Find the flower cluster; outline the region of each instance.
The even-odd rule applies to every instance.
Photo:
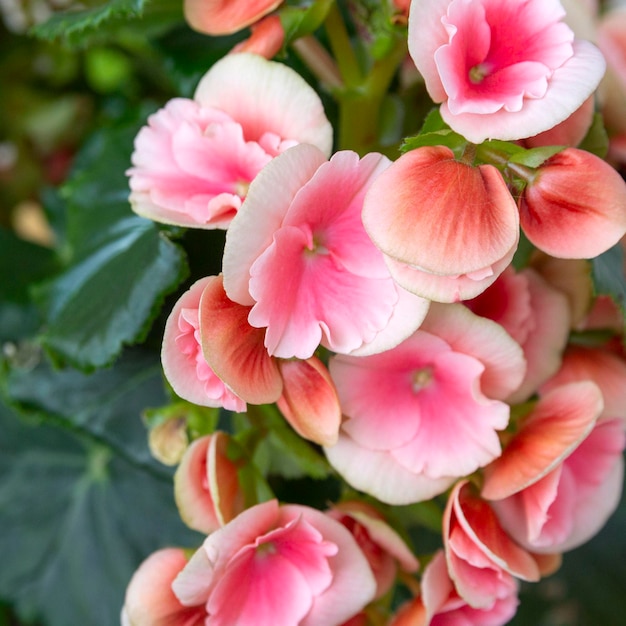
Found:
[[[332,37],[341,14],[333,2],[313,3],[324,15],[334,57],[311,34],[290,41],[321,86],[316,91],[287,64],[270,59],[288,34],[275,18],[287,19],[280,2],[185,2],[189,24],[207,34],[230,33],[253,24],[251,40],[211,66],[191,99],[176,98],[152,116],[137,137],[129,173],[132,208],[143,217],[178,226],[226,230],[221,273],[198,278],[173,306],[165,327],[162,352],[163,373],[177,396],[191,403],[249,417],[248,430],[231,425],[196,438],[183,454],[174,479],[176,499],[183,521],[208,537],[192,556],[180,548],[162,549],[142,564],[129,584],[121,622],[129,626],[184,625],[339,626],[343,624],[505,624],[516,612],[519,581],[536,581],[559,568],[561,554],[586,542],[606,523],[621,495],[626,434],[626,358],[622,348],[623,319],[613,300],[594,296],[588,261],[621,244],[626,233],[626,184],[613,165],[580,144],[594,123],[593,97],[605,72],[605,58],[596,46],[576,36],[558,0],[413,0],[388,10],[398,36],[393,49],[370,58],[378,90],[363,96],[362,108],[371,115],[398,71],[422,84],[433,108],[419,134],[404,138],[402,155],[375,138],[351,105],[355,68]],[[249,485],[263,482],[254,447],[272,432],[262,417],[277,409],[297,435],[322,449],[341,486],[342,496],[323,511],[306,505],[284,503]],[[421,571],[391,506],[430,501],[441,504],[441,549],[427,557]],[[333,152],[333,131],[317,91],[335,95],[342,111]],[[390,604],[399,576],[414,598],[399,608]],[[600,329],[605,339],[583,345],[573,339]],[[605,19],[607,50],[618,38]]]

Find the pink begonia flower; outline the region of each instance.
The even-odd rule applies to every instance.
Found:
[[[280,506],[274,499],[246,510],[224,527],[211,534],[173,583],[173,591],[184,606],[205,605],[207,615],[206,626],[337,626],[358,612],[373,599],[376,588],[375,579],[364,556],[352,536],[344,526],[323,513],[305,506],[295,505]]]
[[[255,54],[242,53],[227,56],[216,62],[199,83],[193,99],[177,98],[152,115],[137,135],[130,170],[130,200],[133,210],[140,215],[163,223],[207,229],[226,228],[240,207],[250,183],[261,169],[275,156],[296,143],[303,142],[318,146],[325,154],[329,154],[332,146],[332,129],[326,117],[319,96],[294,70],[280,63],[269,61]]]
[[[366,557],[376,579],[377,587],[375,599],[382,597],[391,589],[395,581],[398,569],[411,574],[419,569],[419,563],[404,541],[388,524],[380,512],[369,504],[355,500],[341,502],[335,505],[327,514],[331,517],[341,522],[351,533]]]
[[[506,401],[513,404],[524,401],[536,391],[538,387],[558,371],[561,364],[562,354],[569,337],[570,320],[568,303],[565,295],[552,287],[532,268],[525,268],[517,274],[512,267],[508,267],[491,286],[476,298],[465,302],[466,306],[475,313],[499,323],[522,347],[527,363],[526,375],[522,383]]]
[[[165,376],[174,390],[181,398],[202,406],[221,407],[238,412],[244,412],[247,403],[224,384],[205,360],[202,350],[199,314],[200,299],[206,287],[216,278],[207,276],[193,284],[188,291],[184,293],[174,306],[166,322],[161,353],[161,360]]]
[[[350,485],[390,504],[405,504],[430,498],[448,488],[458,477],[466,475],[491,462],[501,451],[497,431],[506,428],[509,418],[509,406],[498,399],[508,396],[521,382],[525,369],[525,363],[520,346],[496,323],[474,315],[461,305],[439,305],[432,307],[421,328],[397,347],[383,353],[366,357],[338,356],[331,358],[329,366],[346,418],[342,425],[337,444],[324,449],[329,461]]]
[[[491,506],[476,495],[469,481],[460,481],[450,493],[443,521],[443,538],[447,567],[457,593],[473,608],[491,609],[495,602],[515,594],[517,587],[517,579],[536,582],[540,577],[540,570],[532,555],[514,542],[502,528]]]
[[[383,252],[390,271],[400,285],[411,292],[436,301],[451,302],[472,298],[491,285],[510,262],[517,248],[519,237],[519,214],[509,190],[500,172],[491,165],[471,166],[455,160],[453,152],[445,146],[427,146],[410,151],[403,155],[375,180],[365,198],[363,209],[363,223],[372,240]]]
[[[441,103],[441,114],[450,127],[473,143],[480,143],[487,139],[511,140],[525,138],[550,129],[570,116],[595,90],[604,74],[605,64],[601,52],[589,42],[575,39],[572,31],[562,20],[565,12],[558,0],[413,0],[409,16],[409,51],[418,69],[422,73],[429,93],[434,102]]]
[[[209,35],[224,35],[234,33],[256,22],[279,6],[283,0],[184,0],[184,11],[186,20],[193,29]]]
[[[485,498],[491,500],[501,500],[525,488],[557,467],[580,443],[591,431],[603,407],[602,395],[599,388],[591,380],[559,386],[543,396],[528,415],[522,421],[515,434],[506,445],[502,455],[484,470],[485,479],[481,494]]]
[[[250,326],[248,319],[251,307],[239,304],[229,299],[224,290],[221,276],[207,284],[201,298],[199,315],[203,356],[221,379],[242,398],[253,404],[270,404],[275,402],[291,426],[303,437],[322,445],[332,445],[336,442],[341,419],[341,410],[336,390],[324,365],[317,357],[313,356],[305,360],[284,360],[270,356],[264,345],[265,330]]]
[[[244,495],[239,482],[237,464],[228,458],[228,448],[229,436],[221,431],[195,439],[186,450],[174,476],[174,491],[175,499],[181,518],[190,528],[206,534],[214,531],[223,526],[244,510]]]
[[[534,172],[519,199],[520,223],[525,234],[534,245],[552,256],[566,258],[592,258],[604,252],[617,243],[626,233],[626,184],[616,170],[605,161],[588,152],[574,148],[567,148],[547,160]]]
[[[503,626],[509,622],[515,614],[519,603],[515,587],[510,594],[496,599],[492,606],[486,609],[471,607],[456,591],[449,575],[443,551],[439,550],[425,569],[421,584],[421,595],[401,607],[389,626]]]
[[[493,505],[503,526],[518,543],[537,553],[563,552],[576,548],[591,539],[603,526],[618,506],[622,492],[624,468],[623,452],[626,444],[625,424],[620,418],[600,420],[591,432],[569,456],[553,470],[521,491],[503,500],[495,501]]]
[[[485,470],[485,478],[482,494],[493,501],[493,506],[503,526],[519,544],[536,553],[564,552],[580,545],[597,533],[618,505],[623,481],[624,464],[622,453],[626,444],[626,421],[621,417],[603,417],[603,398],[599,387],[588,379],[556,386],[542,396],[532,412],[523,419],[519,428],[506,447],[501,457]]]
[[[173,581],[187,563],[187,558],[183,549],[177,548],[164,548],[150,555],[135,572],[127,588],[121,619],[122,626],[204,626],[207,615],[205,607],[200,604],[193,606],[183,606],[173,592],[171,586]]]
[[[388,158],[373,152],[360,159],[355,152],[338,151],[329,162],[317,147],[301,144],[290,149],[269,163],[251,184],[246,201],[232,223],[227,234],[223,262],[224,286],[229,298],[245,306],[252,306],[248,320],[253,327],[266,328],[265,345],[271,355],[283,358],[309,358],[320,344],[338,353],[383,351],[402,341],[418,327],[428,308],[428,302],[399,288],[391,277],[381,254],[366,234],[361,219],[363,197],[373,181],[389,164]]]

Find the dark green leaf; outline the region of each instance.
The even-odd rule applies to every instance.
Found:
[[[69,46],[80,47],[98,41],[109,41],[124,32],[133,32],[136,38],[143,35],[160,33],[183,20],[182,3],[175,0],[106,0],[94,6],[86,6],[80,9],[74,8],[55,13],[51,18],[32,29],[32,34],[41,39],[49,41],[58,40]]]
[[[604,159],[608,153],[609,139],[607,132],[605,128],[603,119],[601,114],[597,113],[593,117],[593,122],[587,134],[578,147],[579,148],[592,153],[599,157]]]
[[[30,286],[33,281],[40,280],[52,274],[57,268],[56,258],[51,250],[39,246],[22,240],[10,231],[0,228],[0,275],[8,279],[0,280],[0,342],[15,341],[34,333],[39,323],[39,318],[36,309],[31,303]]]
[[[123,346],[141,341],[145,337],[167,294],[175,289],[187,273],[184,252],[169,240],[155,224],[134,214],[128,202],[128,183],[125,172],[129,165],[133,139],[138,129],[136,124],[103,129],[94,135],[77,158],[76,170],[61,192],[67,203],[67,244],[69,260],[64,272],[39,287],[37,298],[45,312],[46,324],[40,340],[56,361],[70,363],[79,368],[88,370],[109,364],[121,351]]]
[[[23,619],[42,618],[48,626],[88,625],[105,626],[117,625],[126,585],[140,561],[153,551],[165,545],[197,546],[202,538],[183,527],[174,505],[170,472],[150,459],[138,408],[163,396],[160,374],[152,359],[136,356],[125,360],[122,366],[88,377],[73,371],[55,372],[42,365],[31,372],[11,370],[6,385],[11,403],[24,413],[29,422],[19,420],[0,404],[0,528],[0,551],[3,561],[0,570],[0,597],[12,602]]]
[[[592,265],[592,276],[595,292],[597,295],[609,295],[618,305],[623,312],[626,311],[626,277],[624,271],[624,250],[619,243],[591,261]]]

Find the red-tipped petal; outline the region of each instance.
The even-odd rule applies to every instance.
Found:
[[[313,356],[305,361],[295,360],[279,360],[279,367],[283,380],[283,394],[278,401],[279,408],[292,427],[303,437],[321,445],[332,445],[336,443],[341,422],[341,409],[335,387],[326,368],[320,360]]]
[[[205,358],[217,375],[240,397],[253,404],[262,404],[275,402],[280,396],[282,391],[282,377],[274,360],[267,352],[264,346],[264,330],[251,327],[247,319],[250,308],[231,301],[224,292],[222,276],[218,276],[207,285],[201,297],[199,313],[202,347]]]
[[[555,389],[541,398],[533,411],[506,447],[501,456],[485,469],[485,480],[481,495],[488,500],[497,500],[505,498],[536,482],[551,471],[569,454],[575,449],[591,430],[602,410],[603,404],[602,395],[597,385],[589,381],[564,385]]]

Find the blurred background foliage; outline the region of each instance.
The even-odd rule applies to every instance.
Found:
[[[184,527],[173,504],[172,470],[151,459],[142,414],[169,401],[161,375],[159,353],[164,319],[178,295],[196,278],[219,271],[224,233],[189,232],[156,225],[131,213],[126,178],[134,136],[149,114],[174,96],[191,96],[199,79],[214,62],[248,34],[215,39],[192,32],[184,23],[180,0],[120,0],[69,7],[46,0],[3,0],[0,29],[0,379],[0,626],[35,624],[45,626],[111,626],[118,624],[125,586],[140,561],[157,548],[167,545],[197,546],[201,538]],[[539,584],[522,586],[521,604],[514,626],[622,626],[626,621],[626,501],[597,538],[565,557],[562,570]],[[279,430],[260,463],[271,464],[272,450],[282,452],[284,461],[268,471],[272,488],[280,498],[322,507],[337,495],[337,484],[316,449],[307,446],[289,455],[290,435]],[[432,526],[438,515],[419,505],[396,511],[397,519],[408,527],[417,554],[426,553],[439,545]],[[288,55],[281,60],[300,68],[296,59]],[[294,10],[307,3],[292,2]]]

